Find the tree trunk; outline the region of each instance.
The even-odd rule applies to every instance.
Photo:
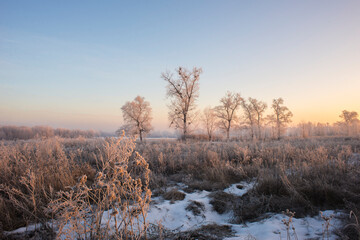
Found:
[[[227,130],[227,141],[229,141],[229,135],[231,124],[230,120],[229,122],[228,120],[228,126],[226,130]]]
[[[281,136],[280,124],[277,124],[277,128],[278,134],[277,133],[278,137],[278,140],[280,140]]]
[[[140,138],[141,143],[143,140],[142,134],[142,130],[140,130],[139,132],[140,134],[139,136]]]
[[[186,114],[184,114],[184,118],[183,123],[184,124],[183,129],[183,140],[186,141],[187,129],[187,118]]]

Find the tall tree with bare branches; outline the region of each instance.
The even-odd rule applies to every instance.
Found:
[[[205,108],[203,112],[202,121],[205,127],[208,137],[209,141],[212,141],[212,139],[215,129],[216,129],[217,119],[215,111],[213,108],[208,107],[206,108]]]
[[[268,119],[275,125],[277,132],[277,138],[280,139],[281,137],[281,132],[283,131],[287,124],[291,122],[291,119],[293,115],[291,111],[285,106],[283,106],[284,102],[285,101],[281,98],[277,98],[279,99],[273,99],[272,107],[273,111],[273,114],[268,116]]]
[[[261,139],[261,130],[264,120],[264,114],[267,108],[267,104],[264,102],[257,100],[258,99],[249,98],[249,101],[251,105],[254,112],[255,117],[255,121],[257,128],[257,135],[258,139]]]
[[[256,119],[255,112],[253,106],[250,102],[248,103],[244,98],[241,102],[241,105],[243,109],[244,113],[244,117],[246,125],[250,128],[251,134],[251,138],[255,138],[254,130],[255,122],[255,117]]]
[[[151,122],[152,118],[151,114],[152,110],[148,101],[145,101],[144,97],[137,96],[134,100],[130,102],[126,102],[121,108],[123,115],[124,122],[127,123],[120,128],[131,134],[139,134],[140,141],[144,140],[142,135],[147,133],[152,129]]]
[[[238,121],[238,116],[236,115],[237,111],[240,106],[243,99],[241,97],[239,93],[235,93],[227,92],[226,94],[220,101],[221,104],[215,108],[216,114],[219,119],[219,128],[223,129],[226,133],[227,140],[229,140],[230,134],[230,130],[234,122]]]
[[[189,131],[189,125],[192,124],[195,119],[194,111],[196,108],[196,101],[199,96],[199,85],[200,75],[203,69],[194,67],[191,71],[186,69],[182,67],[178,67],[176,71],[175,75],[169,72],[162,73],[161,77],[167,82],[167,96],[171,99],[171,103],[169,106],[169,114],[170,126],[173,126],[177,129],[181,129],[183,136],[182,135],[183,140],[186,140],[186,137]]]

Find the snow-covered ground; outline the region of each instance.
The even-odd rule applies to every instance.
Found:
[[[244,239],[287,239],[287,230],[283,220],[287,220],[290,218],[283,214],[276,214],[268,213],[261,221],[244,224],[236,224],[230,223],[233,217],[231,212],[220,214],[213,210],[210,201],[210,196],[211,192],[205,191],[198,191],[191,193],[187,193],[179,189],[186,195],[183,200],[173,201],[165,200],[161,197],[153,198],[148,212],[147,219],[148,223],[156,225],[162,225],[163,228],[177,232],[182,231],[195,230],[204,225],[213,224],[231,226],[235,236],[226,238],[227,240]],[[329,234],[325,239],[336,239],[336,235],[332,231],[341,225],[340,219],[336,218],[342,213],[329,210],[323,212],[324,216],[329,216],[334,215],[335,217],[331,219],[331,224],[328,232],[324,231],[325,227],[325,222],[320,215],[314,217],[296,218],[292,218],[292,225],[295,229],[296,234],[298,239],[322,239],[324,232]],[[254,186],[254,182],[241,182],[233,185],[223,191],[240,197]],[[11,232],[7,232],[5,235],[19,233],[35,229],[36,224],[26,228],[22,228]],[[188,208],[189,204],[198,208],[201,211],[192,211]],[[295,239],[294,231],[290,228],[291,239]],[[104,218],[108,217],[110,213],[104,213]],[[115,224],[111,221],[111,225]]]
[[[272,217],[256,222],[243,225],[231,225],[233,229],[236,233],[234,237],[226,238],[227,240],[233,239],[249,239],[249,235],[257,239],[267,239],[272,240],[287,239],[287,232],[285,224],[281,221],[289,218],[283,214],[274,214],[270,216]],[[342,223],[338,219],[334,218],[330,222],[331,224],[328,232],[325,232],[325,221],[320,216],[301,218],[293,218],[293,225],[298,239],[323,239],[323,233],[326,239],[337,239],[336,235],[332,232]],[[337,213],[333,211],[329,210],[322,213],[326,216],[340,216],[342,213]],[[292,228],[289,229],[290,233],[291,239],[296,239],[294,234]]]
[[[212,192],[202,191],[186,194],[185,200],[179,201],[175,201],[172,205],[171,201],[165,200],[160,199],[162,198],[155,198],[148,212],[147,219],[148,223],[156,224],[161,223],[163,227],[170,230],[185,231],[198,228],[204,225],[212,223],[226,222],[231,216],[229,215],[221,215],[214,211],[212,211],[212,207],[209,202],[210,202],[208,195]],[[187,211],[186,208],[193,201],[203,204],[204,210],[198,215],[194,215],[192,211]]]
[[[184,200],[172,203],[159,197],[154,199],[149,210],[147,218],[149,223],[156,224],[161,223],[163,227],[169,230],[183,231],[194,230],[204,225],[215,223],[219,225],[227,225],[231,226],[234,232],[234,236],[226,239],[251,239],[250,235],[256,239],[286,239],[287,235],[286,225],[281,220],[290,218],[283,214],[267,214],[267,217],[260,221],[246,224],[231,224],[232,217],[231,213],[219,214],[211,208],[209,194],[212,192],[204,191],[198,191],[187,194]],[[324,231],[324,227],[325,221],[320,216],[301,218],[293,218],[293,224],[298,239],[313,239],[322,238]],[[245,182],[234,184],[223,191],[225,192],[239,196],[243,195],[254,186],[254,182],[249,183]],[[187,211],[186,208],[192,201],[202,203],[204,207],[202,213],[198,215],[194,215],[192,211]],[[329,229],[330,237],[324,239],[336,239],[336,236],[331,232],[342,223],[335,217],[330,221],[331,225]],[[338,216],[342,213],[337,213],[333,211],[323,211],[324,216]],[[293,234],[292,228],[290,228],[290,233]]]

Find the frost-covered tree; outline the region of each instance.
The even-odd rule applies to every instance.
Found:
[[[249,98],[249,103],[251,104],[253,112],[254,112],[255,119],[255,124],[257,127],[257,135],[258,139],[261,139],[261,131],[264,121],[264,114],[267,108],[267,104],[264,102],[257,100],[258,99]]]
[[[169,112],[168,114],[170,122],[170,126],[173,126],[177,129],[181,129],[183,136],[182,135],[183,140],[186,140],[186,137],[189,131],[189,125],[192,124],[195,119],[194,111],[196,108],[196,101],[199,96],[199,85],[200,75],[203,69],[194,67],[191,71],[186,69],[182,67],[178,67],[175,74],[168,72],[162,73],[161,77],[167,82],[167,96],[171,99],[171,103],[169,106]]]
[[[147,133],[152,129],[151,122],[152,118],[151,114],[152,110],[148,101],[145,101],[144,97],[137,96],[134,100],[130,102],[126,102],[121,108],[123,114],[123,118],[125,123],[120,129],[125,131],[127,133],[132,134],[139,134],[140,141],[144,140],[142,135]]]
[[[213,134],[216,128],[217,120],[216,113],[214,109],[209,107],[206,107],[203,112],[202,121],[205,127],[208,137],[209,141],[212,141]]]
[[[355,125],[355,128],[358,122],[359,124],[358,113],[354,111],[351,111],[343,110],[341,115],[338,116],[342,119],[342,123],[346,126],[347,135],[350,135],[351,131],[352,130],[350,130],[353,125]]]
[[[231,129],[233,123],[238,121],[238,116],[236,115],[237,111],[240,106],[243,99],[241,97],[239,93],[235,93],[227,92],[226,94],[220,101],[221,104],[215,108],[216,114],[219,119],[219,128],[223,129],[226,133],[227,140],[229,140],[230,133],[230,129]]]
[[[248,103],[244,98],[241,102],[241,105],[243,109],[244,115],[245,124],[247,125],[251,132],[251,138],[255,138],[254,130],[255,122],[255,117],[256,119],[255,112],[253,106],[250,102]]]
[[[283,106],[284,102],[285,101],[281,98],[277,98],[279,99],[273,99],[272,107],[273,113],[273,114],[268,116],[269,121],[275,125],[277,133],[277,138],[279,139],[281,138],[281,134],[285,127],[286,127],[287,123],[290,123],[293,115],[291,111],[285,106]]]

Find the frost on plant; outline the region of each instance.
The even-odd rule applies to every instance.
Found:
[[[73,238],[88,239],[108,239],[110,236],[121,239],[138,239],[145,234],[147,226],[146,220],[146,216],[151,196],[151,192],[149,188],[149,175],[150,171],[147,163],[141,155],[134,151],[135,147],[134,139],[126,139],[122,137],[118,139],[107,139],[103,147],[98,149],[101,153],[97,159],[97,163],[99,170],[93,183],[88,185],[86,175],[81,177],[76,185],[66,192],[61,191],[58,198],[50,204],[50,211],[56,214],[58,230],[58,238],[75,239]]]

